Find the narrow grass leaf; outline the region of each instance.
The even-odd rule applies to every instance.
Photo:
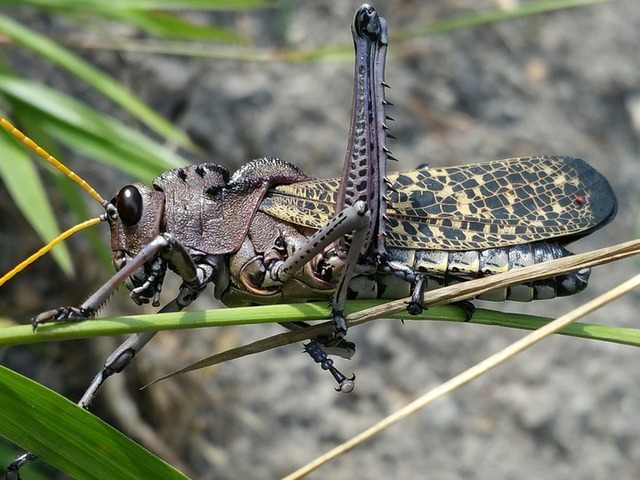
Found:
[[[113,0],[108,2],[109,9],[115,10],[231,10],[258,8],[273,8],[276,2],[265,0]],[[101,11],[105,4],[104,0],[3,0],[3,5],[23,6],[27,5],[38,8],[61,9],[83,9],[87,11]]]
[[[79,480],[126,479],[136,480],[142,478],[187,479],[182,474],[101,420],[51,390],[4,367],[0,367],[0,435],[34,454],[47,463]]]
[[[57,236],[60,232],[54,213],[46,197],[44,187],[32,161],[22,145],[18,144],[10,134],[0,128],[0,176],[5,184],[10,195],[16,205],[35,230],[44,243]],[[62,270],[68,275],[74,271],[69,251],[65,245],[61,244],[53,249],[51,253]],[[1,276],[6,272],[0,272]]]
[[[128,126],[105,115],[95,111],[74,99],[44,86],[8,75],[0,75],[0,92],[16,109],[31,109],[30,114],[38,117],[40,128],[78,151],[128,173],[139,179],[149,182],[161,172],[187,164],[186,160],[161,144],[157,143]]]
[[[614,0],[553,0],[551,1],[542,1],[525,3],[514,8],[507,8],[483,12],[479,12],[466,16],[439,21],[432,24],[417,28],[411,31],[402,33],[391,38],[399,41],[419,37],[450,32],[456,30],[474,27],[482,25],[491,24],[557,11],[590,6],[610,2]]]
[[[131,113],[163,137],[173,140],[184,146],[190,147],[191,143],[185,135],[148,107],[119,83],[109,76],[89,64],[73,53],[45,37],[29,29],[6,16],[0,14],[0,32],[26,48],[31,50],[83,80],[107,97]]]
[[[188,40],[201,40],[231,43],[240,43],[245,41],[244,37],[238,33],[234,31],[209,25],[197,25],[170,13],[160,12],[149,12],[134,10],[117,10],[109,12],[111,17],[132,24],[148,33],[164,38]]]

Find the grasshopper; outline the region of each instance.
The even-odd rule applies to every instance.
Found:
[[[352,391],[355,377],[348,378],[335,368],[323,347],[351,348],[345,337],[348,327],[343,311],[348,298],[403,298],[410,295],[409,313],[421,311],[424,291],[570,255],[563,246],[606,225],[617,214],[617,201],[606,179],[581,159],[557,156],[518,158],[447,168],[424,168],[387,174],[387,161],[393,158],[387,147],[385,61],[388,38],[386,21],[366,4],[357,9],[351,26],[356,54],[351,126],[342,178],[313,180],[292,164],[273,157],[254,160],[231,175],[224,166],[204,163],[167,171],[154,180],[152,187],[139,183],[124,186],[109,202],[85,186],[106,212],[89,224],[108,221],[116,274],[80,306],[63,307],[39,314],[32,319],[34,329],[49,322],[82,321],[91,318],[121,283],[128,287],[133,302],[158,304],[167,269],[179,274],[183,282],[175,299],[159,311],[178,311],[188,306],[212,283],[215,296],[228,306],[302,302],[330,298],[332,309],[333,335],[306,343],[305,351],[337,380],[339,391]],[[585,270],[483,294],[482,299],[528,301],[575,294],[586,288],[590,271]],[[155,333],[134,334],[109,357],[78,405],[86,409],[107,377],[124,369]],[[3,118],[0,124],[29,146],[32,142]],[[27,453],[9,467],[13,473],[35,456]],[[54,164],[56,160],[37,147],[38,153]]]

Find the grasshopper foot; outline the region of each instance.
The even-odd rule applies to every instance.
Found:
[[[426,308],[423,300],[426,287],[426,277],[421,276],[416,279],[415,285],[412,292],[411,299],[407,306],[407,312],[411,315],[418,315],[422,313]]]
[[[19,469],[15,468],[12,468],[12,466],[9,466],[3,477],[0,477],[4,480],[22,480],[22,477],[20,476]]]
[[[407,312],[411,315],[420,315],[425,310],[425,306],[421,300],[415,300],[413,299],[408,302],[407,307]]]
[[[27,452],[12,462],[7,468],[5,473],[3,477],[0,477],[4,480],[21,480],[20,469],[27,464],[34,461],[38,459],[38,457],[31,453]]]
[[[90,308],[74,307],[62,307],[41,313],[31,319],[34,332],[39,325],[56,322],[76,322],[85,320],[91,318],[95,315],[95,310]]]
[[[462,309],[465,315],[466,319],[465,321],[468,322],[471,320],[475,312],[476,308],[474,304],[472,302],[468,301],[459,301],[461,302],[457,302],[453,305],[455,305]]]
[[[335,367],[333,360],[328,357],[327,354],[317,341],[312,340],[308,343],[303,345],[304,351],[309,354],[316,363],[320,364],[321,368],[330,372],[338,384],[338,387],[335,387],[336,391],[344,393],[351,393],[355,387],[355,374],[348,378]]]

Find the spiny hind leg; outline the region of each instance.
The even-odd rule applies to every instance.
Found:
[[[346,235],[352,235],[344,265],[332,297],[332,318],[334,326],[334,338],[339,339],[344,337],[347,331],[347,324],[344,314],[344,307],[346,303],[349,283],[353,275],[366,239],[370,222],[370,213],[364,202],[358,201],[355,205],[347,207],[330,220],[328,224],[312,235],[301,248],[284,261],[275,262],[269,266],[262,286],[282,285],[315,256]]]

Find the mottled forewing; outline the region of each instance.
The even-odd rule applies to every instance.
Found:
[[[552,239],[572,240],[585,235],[608,222],[616,213],[616,199],[606,179],[582,160],[569,157],[532,157],[509,159],[456,167],[423,169],[389,174],[394,190],[390,194],[391,206],[388,210],[387,246],[399,248],[447,250],[472,250],[502,247]],[[283,220],[316,229],[321,228],[332,215],[339,181],[332,179],[307,182],[277,188],[268,195],[261,207],[263,211]]]
[[[258,209],[276,218],[296,225],[308,227],[317,230],[326,225],[334,213],[340,180],[336,178],[306,181],[277,187],[269,191]]]

